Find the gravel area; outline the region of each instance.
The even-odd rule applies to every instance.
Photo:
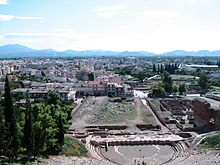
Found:
[[[80,157],[74,157],[58,156],[54,156],[50,157],[50,159],[44,161],[44,162],[37,164],[40,165],[116,165],[108,161],[104,160],[97,160],[92,158],[82,157],[84,158]]]
[[[175,164],[182,165],[219,165],[220,163],[220,151],[218,150],[212,150],[214,151],[210,150],[194,150],[191,156],[184,160],[178,161],[179,160],[169,163],[169,165],[177,165]]]

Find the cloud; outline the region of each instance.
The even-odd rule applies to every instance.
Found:
[[[97,37],[96,35],[90,34],[80,33],[74,30],[70,29],[59,29],[50,32],[44,33],[20,33],[14,32],[10,33],[6,33],[2,35],[4,38],[4,43],[15,43],[24,44],[35,48],[44,49],[49,48],[53,48],[57,50],[63,50],[73,47],[71,46],[75,46],[79,49],[81,49],[89,43],[92,43],[92,39]]]
[[[114,16],[119,14],[128,12],[128,7],[125,5],[113,5],[115,6],[102,7],[98,8],[95,10],[98,15],[103,18],[110,18]]]
[[[156,19],[160,19],[173,18],[178,17],[179,14],[176,12],[171,11],[155,10],[149,10],[151,11],[145,10],[143,14],[143,16],[148,17],[146,18]]]
[[[10,33],[0,34],[0,41],[5,44],[10,43],[17,43],[22,44],[38,49],[44,49],[51,48],[62,51],[67,49],[80,50],[103,50],[132,51],[136,51],[145,50],[160,53],[175,50],[173,49],[194,51],[203,49],[216,50],[220,48],[218,42],[220,35],[219,28],[215,27],[202,27],[198,28],[191,25],[182,25],[180,24],[175,26],[171,23],[162,23],[156,27],[147,23],[142,26],[134,25],[134,24],[123,26],[113,26],[103,29],[96,33],[87,33],[81,32],[71,29],[60,29],[51,31],[44,33]]]
[[[0,21],[10,21],[15,19],[20,20],[43,20],[46,18],[38,17],[30,17],[24,16],[26,17],[18,16],[10,15],[0,14]]]
[[[186,2],[190,4],[191,5],[198,3],[202,3],[200,2],[205,3],[209,3],[213,1],[214,0],[183,0]]]
[[[0,40],[3,39],[5,38],[1,35],[0,36]]]
[[[0,5],[7,5],[9,2],[9,0],[0,0]]]
[[[9,38],[18,38],[16,37],[25,38],[46,38],[51,40],[62,39],[72,39],[78,37],[79,37],[79,35],[77,31],[69,29],[59,29],[57,30],[53,30],[55,31],[44,33],[46,32],[42,33],[16,33],[18,32],[7,33],[3,34],[4,37]]]

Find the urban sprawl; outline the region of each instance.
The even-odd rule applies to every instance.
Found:
[[[53,144],[49,142],[43,143],[44,147],[37,150],[33,142],[34,147],[30,150],[30,155],[34,157],[46,153],[57,145],[63,143],[59,135],[60,129],[59,114],[50,109],[71,106],[71,111],[67,114],[64,132],[65,136],[73,137],[85,147],[85,158],[79,157],[72,157],[68,158],[62,155],[56,156],[52,159],[44,160],[46,164],[92,164],[97,165],[106,164],[116,164],[151,165],[158,164],[181,165],[186,164],[209,165],[220,164],[220,135],[218,131],[220,127],[220,57],[169,57],[161,56],[143,57],[102,57],[48,58],[39,58],[1,59],[0,64],[0,88],[1,100],[5,100],[7,83],[5,79],[9,80],[14,107],[25,107],[30,103],[34,113],[39,106],[53,116],[53,112],[57,118],[54,122],[59,129],[54,132],[54,139],[59,141]],[[0,149],[0,156],[4,154],[8,153]],[[24,124],[20,123],[21,132]],[[35,135],[29,134],[34,140]],[[17,151],[22,153],[21,148]],[[57,96],[59,100],[53,99]],[[22,121],[19,116],[17,120]],[[3,108],[4,103],[0,103]],[[48,139],[52,137],[48,134]],[[31,128],[34,132],[35,127]]]

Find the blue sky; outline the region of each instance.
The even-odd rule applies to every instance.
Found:
[[[175,50],[185,50],[194,51],[206,49],[211,50],[220,50],[219,42],[220,36],[220,0],[0,0],[0,45],[17,43],[29,46],[36,49],[41,49],[52,48],[56,50],[64,50],[68,49],[81,50],[93,50],[144,51],[150,51],[158,53]]]

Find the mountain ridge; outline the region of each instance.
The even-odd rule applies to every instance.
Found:
[[[220,56],[220,50],[211,51],[207,50],[194,51],[176,50],[159,54],[154,53],[146,51],[114,51],[96,50],[92,50],[78,51],[74,50],[56,51],[52,49],[47,49],[37,50],[23,45],[15,44],[10,44],[6,45],[0,46],[0,58],[10,58],[31,57],[91,57],[108,56],[127,57],[131,56],[138,57],[158,56],[159,57],[169,57],[199,56]]]

